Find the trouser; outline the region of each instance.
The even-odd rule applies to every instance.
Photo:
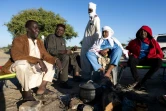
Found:
[[[88,51],[87,53],[87,57],[92,65],[94,69],[94,71],[96,71],[100,69],[101,68],[103,67],[98,63],[98,58],[94,52]],[[118,69],[118,65],[117,65],[113,68],[112,72],[114,85],[118,84],[117,83],[117,79]],[[111,57],[112,56],[108,56],[110,57],[110,60],[112,60]],[[120,61],[119,60],[119,57],[118,60],[116,57],[116,60]],[[117,63],[117,61],[114,60],[115,63]],[[121,54],[121,53],[122,52],[118,53]],[[110,62],[110,63],[111,63],[112,62]]]
[[[102,68],[101,64],[98,63],[98,57],[94,52],[88,51],[86,55],[91,64],[92,64],[94,71],[98,71],[101,67]]]
[[[45,74],[42,72],[38,64],[37,65],[31,64],[28,63],[27,60],[19,60],[15,61],[15,63],[11,65],[10,70],[12,72],[16,72],[16,76],[18,80],[22,87],[23,92],[24,91],[28,91],[32,88],[34,88],[40,86],[43,80],[45,81],[52,82],[55,70],[55,69],[52,64],[48,63],[44,61],[45,64],[48,69],[47,73]]]
[[[142,84],[143,83],[148,79],[160,68],[162,64],[162,60],[158,58],[141,59],[135,58],[135,57],[131,55],[132,56],[129,56],[128,64],[130,67],[131,72],[133,77],[135,81],[139,81],[139,77],[136,66],[138,65],[142,65],[151,66],[151,67],[148,72],[147,72],[142,80]]]
[[[59,74],[59,80],[62,82],[66,82],[68,79],[68,70],[70,63],[72,65],[75,70],[74,74],[75,72],[79,72],[80,70],[80,68],[76,59],[76,58],[78,55],[79,54],[74,54],[76,53],[69,55],[65,54],[61,55],[58,56],[62,64],[62,69],[63,67],[62,73]]]

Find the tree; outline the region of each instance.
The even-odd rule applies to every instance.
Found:
[[[77,37],[78,34],[74,30],[72,26],[66,23],[68,22],[58,14],[56,14],[50,11],[45,11],[44,9],[40,8],[38,9],[34,9],[24,10],[20,12],[12,17],[11,21],[5,24],[7,26],[8,30],[13,36],[13,38],[19,35],[24,34],[25,34],[26,31],[24,27],[27,20],[36,20],[39,24],[40,28],[40,32],[39,36],[41,39],[41,35],[42,35],[46,36],[55,32],[55,28],[58,23],[62,23],[66,25],[66,31],[64,35],[65,39],[70,39],[74,37]]]

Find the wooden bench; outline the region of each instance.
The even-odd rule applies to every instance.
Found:
[[[123,71],[124,71],[126,67],[129,67],[127,63],[127,60],[120,60],[119,67],[120,69],[118,75],[118,83],[119,83],[123,75]],[[163,74],[162,72],[163,80],[165,76],[166,64],[166,59],[161,60],[163,61],[161,68],[163,68]],[[152,66],[143,66],[139,65],[135,67],[138,69],[148,69]]]

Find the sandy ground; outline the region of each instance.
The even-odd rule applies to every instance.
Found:
[[[8,56],[10,55],[4,52],[4,51],[0,49],[0,66],[4,65],[6,63],[10,56]]]
[[[156,99],[157,96],[164,94],[166,94],[166,83],[161,80],[162,79],[162,75],[161,75],[163,70],[161,69],[147,82],[146,87],[147,85],[147,90],[146,92],[138,91],[134,93],[136,93],[145,97],[145,96],[148,98],[149,102],[148,101],[149,107],[149,111],[166,111],[166,107],[160,104]],[[0,111],[17,111],[18,109],[18,103],[21,98],[21,96],[20,92],[17,88],[18,84],[18,82],[12,82],[16,80],[8,80],[7,82],[9,86],[9,88],[3,88],[3,90],[4,91],[0,92]],[[72,77],[70,75],[69,78],[70,78],[69,83],[74,86],[72,90],[67,90],[59,88],[58,84],[56,79],[54,79],[53,83],[49,83],[48,85],[48,89],[49,89],[60,95],[65,94],[73,94],[78,93],[79,89],[79,83],[76,83],[72,81]],[[133,82],[129,68],[126,68],[123,74],[122,78],[120,82],[122,85],[126,85]],[[0,65],[4,65],[4,64],[9,58],[9,54],[4,53],[4,51],[0,50]],[[144,73],[148,71],[146,70],[141,70],[143,69],[139,70],[140,75],[143,77]],[[17,84],[14,85],[13,83],[17,83]]]

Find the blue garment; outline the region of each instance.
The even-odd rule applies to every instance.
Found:
[[[96,58],[98,58],[96,54],[94,52],[88,51],[86,55],[91,64],[92,64],[94,71],[96,71],[101,68],[103,67],[98,63],[98,59]]]
[[[112,49],[112,48],[108,40],[106,39],[104,39],[100,47],[100,48],[104,50],[105,49]]]
[[[141,48],[140,52],[139,59],[146,57],[149,51],[149,44],[144,43],[146,42],[141,42]]]
[[[101,45],[101,49],[111,49],[111,54],[109,55],[110,61],[111,59],[110,64],[114,65],[118,65],[118,63],[121,57],[122,53],[122,49],[114,42],[114,46],[112,47],[110,46],[112,45],[110,45],[108,40],[104,40],[102,44]],[[94,52],[88,51],[87,53],[87,57],[92,65],[95,71],[97,71],[100,67],[101,69],[101,66],[98,62],[98,58]]]
[[[115,65],[117,66],[119,62],[122,55],[122,50],[115,42],[114,45],[111,51],[111,55],[110,53],[109,58],[111,59],[110,64]]]

